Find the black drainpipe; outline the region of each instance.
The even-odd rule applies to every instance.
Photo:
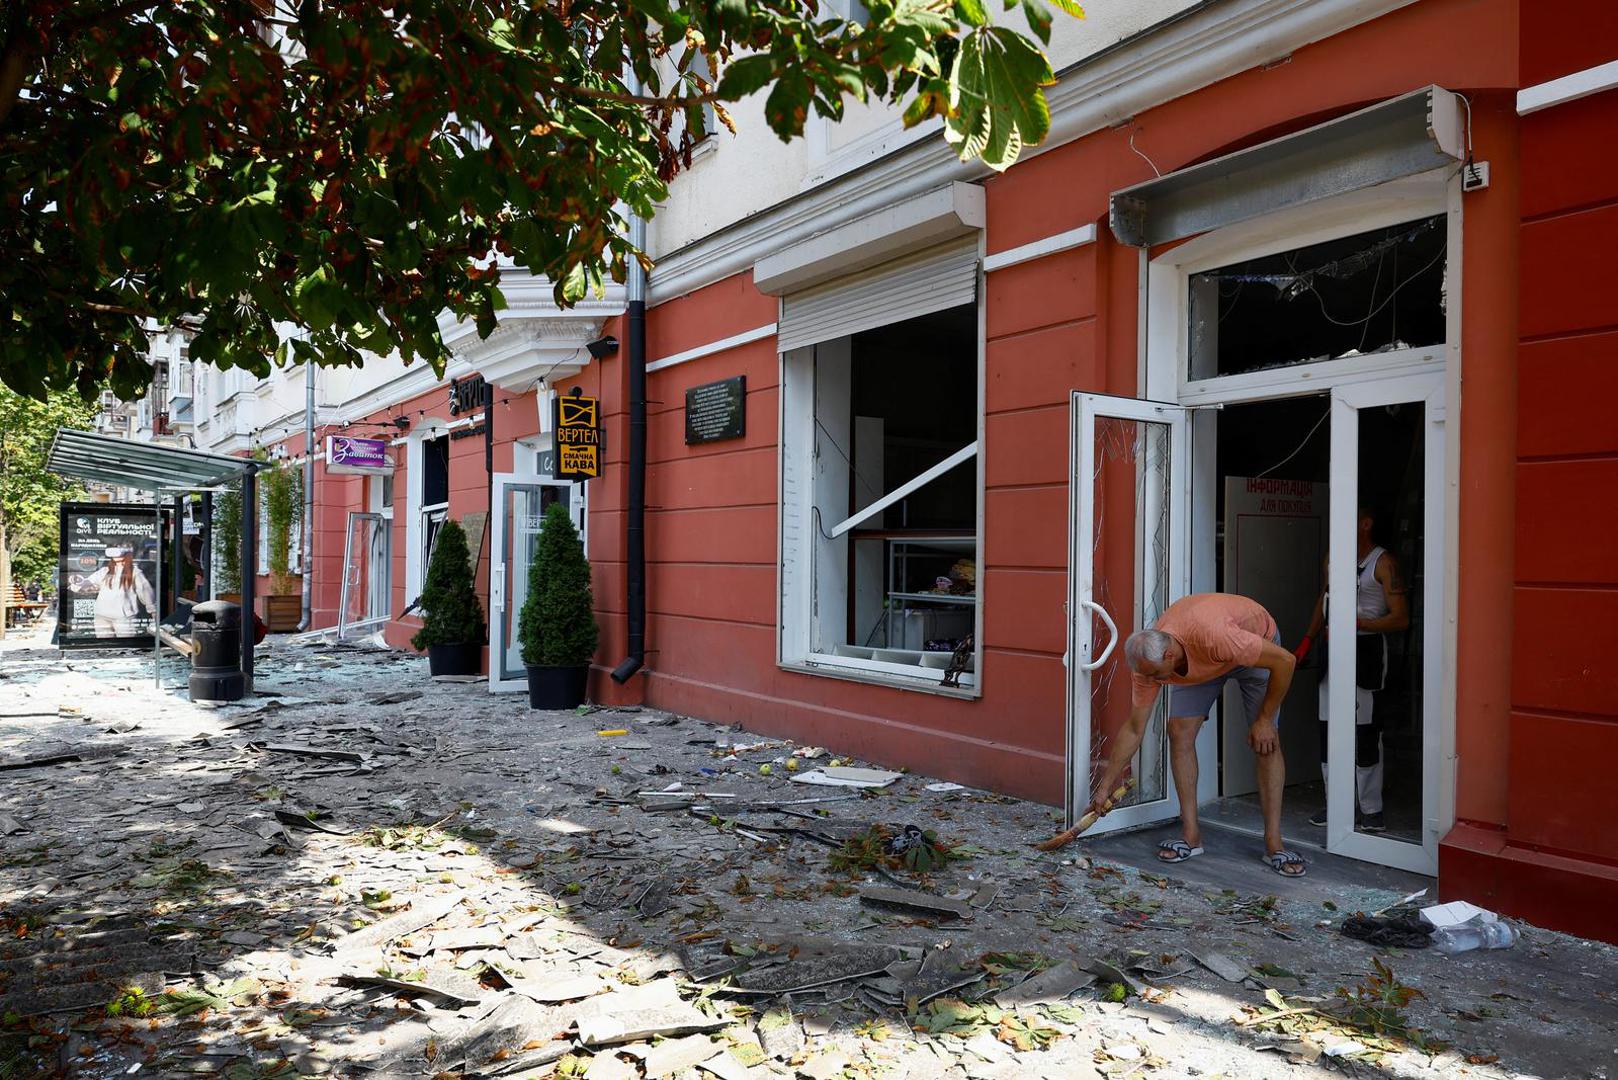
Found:
[[[637,262],[631,260],[627,314],[629,411],[628,478],[626,534],[626,614],[628,655],[610,675],[616,683],[624,684],[643,667],[645,656],[645,551],[644,542],[646,463],[645,277]]]

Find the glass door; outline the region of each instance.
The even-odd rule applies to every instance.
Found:
[[[1442,720],[1444,493],[1444,382],[1442,374],[1395,378],[1335,388],[1332,394],[1331,490],[1328,547],[1326,670],[1320,692],[1327,742],[1327,850],[1423,874],[1437,874],[1440,736]]]
[[[1092,780],[1105,767],[1110,741],[1130,717],[1131,677],[1123,656],[1123,640],[1137,629],[1150,627],[1168,605],[1185,594],[1188,586],[1189,448],[1185,408],[1137,399],[1077,393],[1073,395],[1070,502],[1067,816],[1070,824],[1089,802]],[[1171,818],[1179,812],[1170,776],[1166,718],[1167,694],[1160,694],[1140,747],[1126,774],[1136,785],[1118,808],[1093,828],[1099,832]],[[1200,783],[1210,798],[1217,780],[1212,736],[1206,730],[1199,741]]]
[[[537,548],[540,526],[546,509],[558,500],[568,505],[576,528],[585,536],[584,485],[533,474],[497,474],[494,483],[494,513],[491,532],[490,659],[490,690],[497,692],[514,692],[526,689],[526,674],[518,632],[521,610],[527,598],[530,568]]]
[[[389,539],[387,523],[379,512],[350,512],[348,518],[338,616],[337,634],[339,641],[352,631],[376,627],[388,620],[389,561],[388,557]]]

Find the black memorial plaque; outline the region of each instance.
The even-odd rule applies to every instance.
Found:
[[[685,406],[685,443],[691,445],[745,436],[746,397],[745,376],[739,375],[727,379],[690,388],[686,391]]]

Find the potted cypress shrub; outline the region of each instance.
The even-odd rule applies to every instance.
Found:
[[[262,598],[265,620],[271,632],[286,632],[296,630],[302,614],[301,575],[291,573],[292,529],[301,521],[303,508],[302,473],[296,465],[286,465],[263,473],[263,487],[271,586],[269,594]]]
[[[469,550],[464,530],[458,521],[446,520],[440,528],[418,605],[423,612],[423,627],[410,639],[415,648],[428,654],[430,671],[433,676],[478,674],[481,667],[481,652],[485,631],[484,614],[475,592]]]
[[[216,598],[240,605],[242,598],[240,591],[240,555],[242,494],[240,480],[233,482],[216,495],[210,525],[216,560],[215,566],[218,579],[215,588]]]
[[[542,709],[574,709],[585,700],[589,664],[598,644],[598,628],[594,618],[590,571],[583,545],[566,506],[560,502],[549,505],[542,520],[536,552],[530,567],[527,596],[520,615],[519,638],[527,674],[531,707]]]

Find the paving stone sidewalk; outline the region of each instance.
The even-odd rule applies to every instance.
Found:
[[[60,654],[36,639],[0,647],[0,1076],[450,1077],[1003,1077],[1174,1076],[1607,1077],[1618,1067],[1618,949],[1526,926],[1515,949],[1444,957],[1430,950],[1378,949],[1340,934],[1342,918],[1395,905],[1399,894],[1374,888],[1270,894],[1272,878],[1255,865],[1250,892],[1208,889],[1100,859],[1086,840],[1050,855],[1029,847],[1055,827],[1052,809],[906,774],[878,788],[802,783],[805,774],[882,784],[879,764],[656,711],[531,712],[519,695],[491,696],[482,684],[433,683],[421,658],[384,650],[273,639],[261,653],[256,699],[207,709],[153,686],[149,657]]]

